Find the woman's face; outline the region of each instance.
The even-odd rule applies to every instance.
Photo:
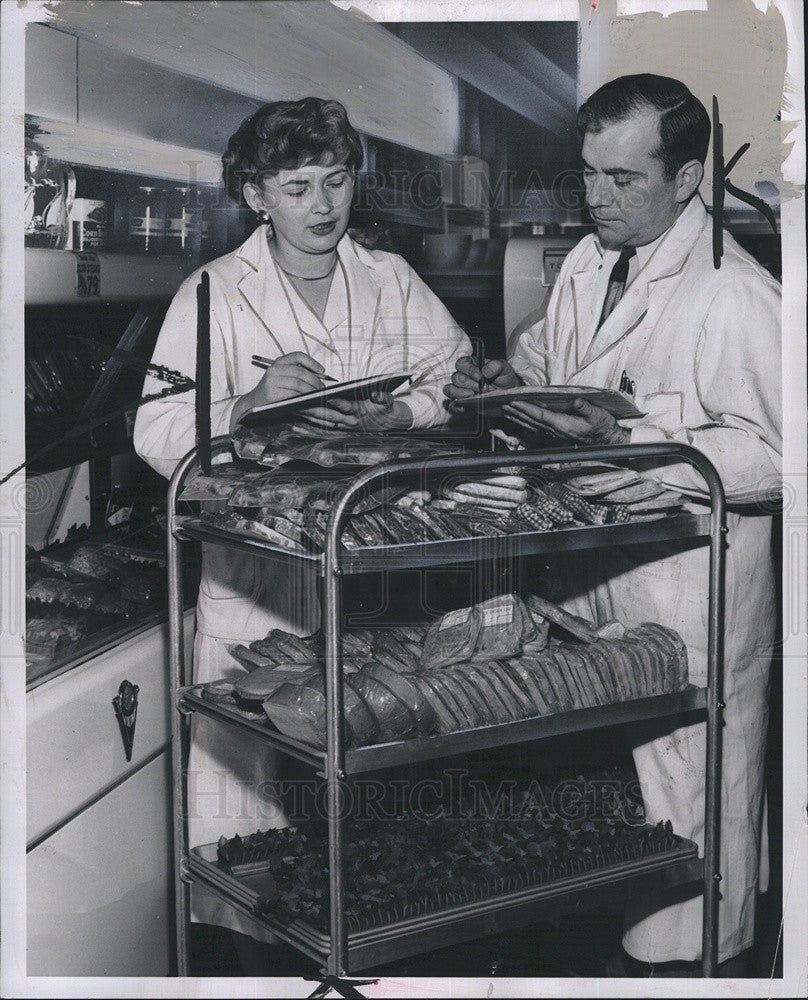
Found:
[[[292,249],[309,254],[323,254],[333,250],[347,229],[354,187],[354,176],[350,168],[343,163],[327,166],[307,165],[291,170],[280,170],[275,176],[263,178],[260,184],[245,185],[245,195],[254,210],[267,213],[271,220],[280,250]],[[252,198],[246,188],[252,188]]]

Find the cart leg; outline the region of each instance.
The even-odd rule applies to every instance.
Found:
[[[336,554],[336,547],[332,536],[326,555],[323,592],[326,648],[327,740],[326,769],[329,840],[330,949],[327,969],[329,978],[338,979],[346,975],[347,938],[344,917],[344,839],[345,835],[344,796],[344,756],[342,736],[343,702],[341,654],[341,624],[342,598],[341,575]]]
[[[187,830],[185,822],[186,794],[184,775],[187,757],[189,723],[175,706],[171,721],[173,847],[175,902],[175,928],[178,977],[185,977],[188,973],[188,927],[190,916],[190,889],[187,879]],[[170,690],[176,693],[185,683],[185,666],[183,604],[183,583],[179,541],[173,534],[174,497],[169,495],[169,517],[167,547],[169,596],[170,676]]]
[[[717,963],[720,867],[720,782],[721,774],[723,665],[725,543],[726,527],[723,506],[718,500],[715,491],[711,489],[713,504],[711,523],[709,608],[708,615],[708,700],[705,790],[705,831],[702,959],[704,977],[716,977]]]

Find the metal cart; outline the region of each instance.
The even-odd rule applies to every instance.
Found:
[[[190,882],[200,882],[241,911],[259,919],[280,938],[322,963],[326,976],[338,978],[396,959],[431,950],[437,930],[443,945],[466,941],[602,902],[619,901],[629,891],[703,881],[703,975],[716,975],[719,863],[720,782],[723,657],[725,501],[722,483],[712,464],[698,451],[682,444],[656,444],[554,449],[393,462],[369,468],[350,480],[331,511],[323,554],[298,554],[221,531],[177,512],[177,497],[197,458],[194,450],[180,462],[170,483],[168,503],[171,675],[178,708],[173,720],[173,763],[178,969],[186,975]],[[341,637],[342,584],[345,574],[473,562],[598,547],[648,543],[681,539],[710,540],[707,688],[688,687],[684,691],[420,739],[347,749],[344,742]],[[342,783],[356,774],[468,752],[682,713],[707,715],[707,741],[704,858],[699,860],[696,848],[671,852],[487,897],[355,932],[348,931],[344,908],[345,820],[340,811]],[[256,556],[308,563],[320,579],[326,652],[327,748],[319,750],[203,699],[198,688],[187,684],[181,624],[182,569],[179,544],[190,541],[224,545]],[[655,520],[472,538],[345,550],[339,542],[353,500],[374,481],[409,475],[428,477],[441,473],[484,472],[498,466],[532,466],[581,461],[615,461],[671,458],[697,468],[711,495],[709,513],[684,512]],[[198,712],[252,734],[260,744],[303,761],[326,778],[329,846],[330,934],[300,919],[287,923],[261,910],[253,888],[216,866],[216,848],[189,850],[184,811],[190,713]],[[213,455],[230,449],[229,437],[212,441]]]

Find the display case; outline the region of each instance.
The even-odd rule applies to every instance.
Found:
[[[30,975],[169,975],[173,970],[168,659],[165,523],[165,482],[133,453],[133,422],[154,337],[187,261],[26,247],[25,364],[26,422],[26,812],[27,960]],[[182,626],[192,635],[197,569],[190,564]],[[97,286],[82,285],[83,264],[96,265]]]
[[[27,511],[26,522],[26,579],[28,683],[33,686],[167,619],[165,528],[165,481],[135,455],[132,442],[133,425],[147,363],[168,301],[163,299],[146,305],[120,301],[63,305],[26,305],[25,351]],[[35,253],[72,258],[71,254],[42,250]]]
[[[524,469],[554,463],[677,459],[695,467],[707,482],[711,504],[709,513],[688,513],[641,522],[448,540],[345,551],[340,541],[350,505],[371,483],[416,474],[425,480],[443,473],[487,472],[504,464],[501,453],[394,462],[373,467],[346,481],[330,512],[323,552],[303,556],[208,527],[196,517],[179,515],[176,497],[197,460],[193,451],[177,466],[169,492],[169,576],[171,600],[172,676],[178,710],[174,717],[174,806],[179,970],[185,973],[189,883],[198,882],[306,954],[322,962],[327,975],[339,977],[430,949],[437,931],[443,944],[453,944],[607,901],[618,902],[629,893],[701,880],[704,888],[703,962],[705,975],[715,975],[718,892],[718,845],[724,553],[724,492],[714,468],[697,450],[676,443],[508,453],[507,465]],[[563,713],[521,719],[428,737],[348,747],[343,722],[342,595],[346,577],[371,570],[508,560],[508,566],[529,555],[690,538],[710,544],[708,686]],[[667,716],[705,716],[708,734],[706,769],[706,835],[703,859],[693,843],[674,837],[666,851],[591,870],[568,871],[565,877],[528,883],[506,876],[486,892],[461,894],[437,907],[410,911],[393,919],[378,915],[362,924],[347,920],[345,872],[346,822],[340,806],[344,784],[357,775],[445,758],[472,750],[488,749]],[[288,562],[305,559],[320,579],[325,646],[326,744],[322,750],[202,698],[200,688],[187,683],[180,621],[182,581],[180,550],[189,542],[223,545]],[[232,726],[255,738],[256,754],[269,747],[306,764],[324,777],[327,789],[329,916],[327,933],[303,919],[279,919],[265,898],[266,886],[254,875],[234,876],[217,863],[216,844],[189,849],[184,819],[185,769],[191,715],[199,712],[221,723],[223,740]],[[229,438],[214,440],[214,453],[228,450]]]

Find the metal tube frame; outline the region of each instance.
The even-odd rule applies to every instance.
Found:
[[[699,451],[687,445],[667,443],[561,448],[503,454],[437,457],[416,461],[391,462],[372,467],[353,478],[330,512],[324,545],[323,614],[325,637],[325,682],[327,709],[326,783],[329,832],[330,945],[326,974],[343,978],[347,973],[348,938],[344,910],[344,878],[345,824],[343,788],[345,761],[341,648],[342,574],[340,563],[340,540],[351,502],[370,482],[388,475],[426,474],[489,469],[505,464],[517,466],[584,461],[621,461],[656,458],[678,459],[692,465],[704,479],[710,495],[710,525],[706,768],[705,779],[705,822],[702,963],[704,977],[716,976],[719,888],[721,735],[722,713],[726,503],[722,483],[712,463]],[[184,766],[189,736],[178,711],[173,724],[174,819],[177,902],[177,942],[179,975],[187,974],[187,931],[189,890],[186,878],[188,850],[186,825],[184,821],[185,795]],[[171,682],[175,691],[184,683],[184,662],[179,541],[174,535],[176,499],[181,485],[197,457],[194,449],[180,462],[169,485],[168,536],[171,648]],[[211,442],[215,454],[229,448],[231,439],[221,436]]]
[[[173,841],[177,970],[178,977],[186,977],[188,973],[188,930],[190,919],[190,890],[188,872],[188,850],[186,815],[186,764],[190,742],[190,721],[175,709],[172,713],[171,725],[173,817]],[[185,664],[185,651],[183,619],[183,579],[180,543],[175,534],[177,495],[188,473],[196,462],[196,448],[183,458],[175,469],[169,485],[167,499],[167,550],[169,605],[169,674],[172,696],[187,683]],[[212,453],[219,453],[230,446],[229,437],[217,437],[211,443]]]

